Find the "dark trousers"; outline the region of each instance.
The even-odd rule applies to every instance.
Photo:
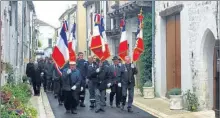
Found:
[[[58,101],[59,103],[63,103],[64,101],[65,96],[64,95],[65,92],[64,91],[60,89],[58,96]]]
[[[47,89],[47,80],[45,76],[43,79],[43,85],[45,92]]]
[[[134,95],[134,87],[132,86],[133,87],[129,87],[126,85],[122,85],[122,104],[124,107],[126,103],[127,93],[128,90],[128,108],[131,108],[132,106]]]
[[[77,100],[76,95],[77,95],[75,91],[63,91],[64,97],[64,106],[66,110],[75,110],[77,106]]]
[[[53,90],[52,86],[53,88],[52,84],[53,86],[52,82],[53,84],[52,79],[52,77],[47,77],[47,81],[46,79],[47,83],[46,85],[47,89],[47,90],[52,91]]]
[[[111,87],[110,98],[110,103],[112,106],[114,98],[114,97],[116,93],[116,106],[120,105],[121,99],[121,93],[122,95],[121,91],[122,93],[122,89],[120,86],[119,88],[117,84],[113,84]]]
[[[35,82],[33,82],[32,85],[33,85],[34,93],[35,95],[39,95],[40,93],[40,84],[38,84]]]

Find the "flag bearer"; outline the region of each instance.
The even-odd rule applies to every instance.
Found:
[[[101,111],[105,112],[104,108],[105,104],[105,97],[107,86],[107,84],[109,80],[109,67],[108,65],[104,65],[102,61],[98,62],[99,64],[99,68],[96,69],[97,76],[97,80],[95,84],[96,87],[95,88],[96,104],[96,110],[95,112],[97,113]]]
[[[53,82],[52,78],[54,67],[52,59],[50,57],[49,62],[47,62],[45,67],[46,77],[47,81],[46,79],[47,83],[46,86],[47,90],[52,91],[53,90],[52,83]]]
[[[85,107],[84,101],[85,99],[85,95],[86,81],[87,69],[86,71],[87,63],[83,58],[83,53],[81,52],[78,53],[78,58],[76,64],[77,62],[77,68],[80,72],[81,78],[81,85],[79,95],[80,105],[81,107]]]
[[[110,106],[112,107],[115,94],[116,94],[116,107],[119,108],[120,108],[121,96],[121,73],[120,66],[117,64],[119,64],[119,60],[117,56],[114,56],[112,60],[113,60],[113,65],[110,66],[110,80],[111,80],[109,84],[108,82],[108,88],[109,86],[111,87],[110,98]]]
[[[95,101],[96,103],[95,98],[95,83],[97,79],[96,69],[98,68],[98,64],[97,66],[96,62],[93,61],[93,57],[91,56],[89,56],[88,59],[88,65],[87,69],[88,67],[87,76],[88,80],[89,78],[88,87],[90,95],[90,107],[93,108],[95,107]]]
[[[122,84],[122,105],[121,109],[123,110],[126,102],[127,92],[128,90],[128,103],[127,108],[128,112],[133,112],[132,110],[132,106],[134,94],[135,79],[134,75],[138,73],[137,69],[136,68],[132,62],[131,64],[131,60],[129,56],[126,56],[125,59],[125,64],[122,65],[122,82],[121,80]]]
[[[80,87],[80,78],[81,78],[79,70],[76,69],[76,62],[70,61],[69,64],[69,68],[67,68],[63,70],[62,79],[62,86],[64,97],[64,106],[66,109],[66,113],[70,113],[71,112],[73,114],[78,114],[75,111],[77,106],[78,96],[77,91],[79,91]]]

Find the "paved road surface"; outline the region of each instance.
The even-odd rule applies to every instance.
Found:
[[[95,112],[94,108],[92,111],[89,107],[90,103],[89,104],[88,92],[87,90],[87,94],[86,101],[85,100],[86,107],[84,108],[78,107],[77,114],[66,114],[65,111],[66,111],[64,107],[65,106],[59,106],[58,103],[57,98],[56,100],[52,94],[53,93],[47,93],[48,98],[52,109],[55,116],[55,118],[157,118],[150,114],[136,107],[133,107],[133,113],[128,113],[126,109],[123,111],[120,109],[115,107],[111,108],[108,103],[109,103],[107,100],[107,105],[104,112],[95,113]]]

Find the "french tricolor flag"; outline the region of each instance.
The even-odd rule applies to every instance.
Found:
[[[52,57],[54,61],[57,65],[58,67],[62,69],[64,65],[68,62],[69,58],[68,42],[67,40],[66,31],[68,31],[68,27],[66,26],[68,26],[66,21],[63,21],[63,25],[60,32],[60,36],[58,40],[57,41],[56,46],[54,48],[52,55]]]
[[[75,21],[72,27],[71,33],[72,35],[72,39],[68,44],[69,53],[70,59],[68,60],[72,61],[76,61],[76,53],[75,53],[77,42],[75,34],[76,30],[76,24]]]
[[[124,18],[123,20],[122,18],[120,22],[121,32],[121,37],[119,46],[118,51],[119,58],[123,61],[125,61],[125,57],[127,56],[128,52],[128,43],[126,35],[125,22]]]
[[[136,34],[137,36],[136,44],[133,52],[133,60],[134,62],[138,60],[139,59],[141,54],[143,53],[144,49],[143,33],[143,18],[144,18],[142,14],[142,10],[141,12],[138,16],[138,29]]]
[[[95,26],[94,24],[92,38],[90,44],[90,48],[95,55],[100,59],[102,58],[104,49],[104,47],[103,49],[104,43],[100,35],[100,31],[99,26],[100,28],[101,15],[99,14],[95,14],[94,20],[95,22]]]

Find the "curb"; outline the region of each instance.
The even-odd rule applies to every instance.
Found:
[[[148,112],[150,114],[159,118],[164,118],[168,117],[168,115],[158,111],[149,107],[146,107],[148,106],[141,104],[143,103],[138,102],[135,100],[133,100],[133,105],[143,110],[144,111]],[[106,93],[110,93],[110,90],[106,90]]]
[[[133,105],[149,113],[150,114],[155,116],[159,118],[165,118],[169,116],[156,110],[146,106],[147,105],[144,105],[141,103],[134,100],[133,103]]]
[[[54,115],[51,107],[47,96],[43,89],[41,89],[41,93],[42,103],[44,108],[43,109],[45,113],[46,117],[44,118],[55,118],[55,116]],[[45,117],[40,117],[43,118]]]

